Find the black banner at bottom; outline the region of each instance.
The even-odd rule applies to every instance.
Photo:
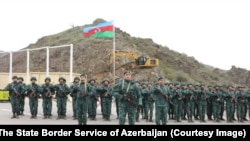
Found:
[[[23,137],[27,136],[52,137],[65,137],[69,136],[70,137],[74,136],[79,137],[124,137],[145,137],[153,139],[163,138],[167,138],[172,139],[183,137],[187,138],[188,137],[197,138],[195,137],[202,138],[211,139],[220,138],[243,139],[249,138],[249,132],[248,125],[164,125],[160,126],[152,125],[134,125],[136,126],[126,125],[123,126],[119,125],[87,125],[83,126],[75,125],[0,125],[0,136],[16,136]]]

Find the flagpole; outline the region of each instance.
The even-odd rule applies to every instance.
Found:
[[[115,73],[116,69],[114,68],[116,68],[115,63],[116,59],[115,50],[116,52],[116,48],[115,45],[116,47],[115,40],[115,25],[113,20],[113,54],[114,52],[113,56],[114,55],[113,59],[114,57],[113,64],[113,82],[115,85],[115,75],[116,77]]]

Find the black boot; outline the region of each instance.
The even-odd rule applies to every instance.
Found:
[[[11,118],[12,119],[16,118],[16,116],[14,112],[13,115]]]
[[[60,115],[58,115],[57,120],[61,119],[62,116]]]
[[[106,117],[107,121],[110,121],[110,116],[108,116]]]
[[[19,116],[16,112],[16,119],[19,119]]]

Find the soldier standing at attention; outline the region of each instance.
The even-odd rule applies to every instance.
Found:
[[[91,78],[88,82],[92,88],[94,93],[92,94],[94,95],[89,96],[88,99],[88,117],[92,120],[96,120],[97,102],[99,99],[99,95],[96,90],[97,89],[96,84],[96,80],[92,78],[92,80]]]
[[[169,82],[170,83],[166,83],[166,87],[167,86],[169,87],[169,91],[170,93],[169,92],[170,97],[170,101],[172,101],[172,97],[174,94],[175,89],[173,83]],[[169,119],[173,119],[172,120],[175,118],[175,114],[174,107],[173,103],[170,103],[169,108],[169,113],[168,111]]]
[[[55,93],[55,90],[53,85],[51,83],[50,85],[51,79],[50,77],[46,77],[44,81],[45,81],[44,85],[43,83],[41,87],[41,92],[43,101],[42,105],[43,109],[44,119],[51,118],[52,112],[52,98]]]
[[[226,108],[226,112],[227,122],[233,122],[233,119],[232,119],[234,115],[235,109],[235,104],[236,100],[234,88],[231,84],[230,86],[229,84],[227,92],[225,92]]]
[[[129,125],[135,125],[136,115],[136,109],[138,105],[142,105],[142,100],[140,96],[140,91],[139,89],[131,79],[132,75],[132,72],[130,71],[124,71],[123,75],[123,79],[119,80],[114,88],[114,93],[113,93],[116,98],[117,101],[118,99],[119,109],[119,124],[121,125],[125,125],[126,114],[127,115],[128,113],[128,119]]]
[[[181,114],[182,120],[187,120],[186,116],[187,114],[187,102],[186,97],[183,98],[182,107],[182,113]],[[181,83],[181,92],[183,96],[185,96],[185,92],[187,88],[185,84],[186,83]]]
[[[213,100],[213,96],[211,96],[211,95],[213,92],[213,86],[212,85],[208,85],[208,87],[206,91],[206,93],[209,93],[210,94],[210,97],[208,98],[207,105],[207,116],[208,120],[212,121],[210,120],[212,120],[213,108],[212,102]]]
[[[103,119],[109,121],[110,119],[112,104],[112,96],[113,96],[112,94],[113,88],[109,85],[110,81],[106,79],[102,81],[103,86],[100,87],[102,88],[98,88],[98,90],[100,94],[102,109],[102,111]]]
[[[78,124],[81,125],[86,125],[87,123],[88,104],[88,96],[93,96],[96,92],[94,88],[87,82],[87,75],[85,74],[81,74],[80,77],[80,82],[79,87],[74,87],[74,91],[76,91],[77,95],[77,116]]]
[[[31,119],[37,118],[38,108],[38,99],[40,96],[40,86],[37,84],[36,83],[37,80],[36,77],[31,77],[31,85],[30,83],[27,87],[27,94],[29,98],[29,108],[30,106]]]
[[[13,76],[12,79],[13,82],[9,83],[5,88],[5,90],[9,91],[10,99],[11,106],[13,114],[14,115],[10,118],[14,119],[12,118],[17,118],[18,120],[19,116],[18,118],[18,113],[20,110],[20,98],[19,98],[21,93],[22,93],[23,90],[22,89],[21,84],[20,86],[18,82],[18,78],[17,76]]]
[[[221,111],[222,101],[224,101],[224,96],[222,92],[221,94],[220,87],[219,85],[215,85],[215,89],[212,95],[213,99],[212,101],[213,107],[213,113],[214,119],[216,122],[220,122],[221,116],[220,118],[221,114]]]
[[[147,106],[148,108],[148,112],[150,113],[147,113],[149,118],[149,122],[153,122],[153,115],[155,100],[155,98],[153,94],[153,90],[152,83],[148,83],[147,86],[148,91],[150,96],[150,101],[147,101],[149,102],[145,104],[149,106]]]
[[[187,90],[185,92],[186,102],[187,112],[188,118],[188,122],[193,122],[193,118],[192,118],[194,114],[194,109],[195,101],[197,100],[197,96],[196,98],[195,93],[193,89],[193,86],[190,82],[187,86]]]
[[[142,106],[140,106],[138,105],[136,109],[136,122],[139,122],[140,113],[142,116],[142,120],[144,117],[143,104],[144,104],[143,101],[144,103],[144,98],[142,94],[141,96],[142,87],[141,89],[140,83],[141,85],[140,81],[135,81],[135,84],[138,88],[140,92],[140,96],[142,100]]]
[[[143,98],[143,103],[145,104],[144,111],[144,116],[147,122],[148,122],[149,118],[149,104],[147,103],[150,103],[153,97],[152,98],[152,94],[150,94],[148,87],[147,89],[147,84],[146,83],[142,83],[141,95]]]
[[[154,87],[155,104],[155,119],[156,125],[166,125],[168,121],[167,116],[168,118],[169,102],[169,89],[166,85],[165,87],[165,79],[163,77],[159,77],[158,80],[158,85],[157,83]]]
[[[194,116],[195,120],[199,120],[200,116],[199,118],[200,115],[199,110],[199,103],[198,98],[196,101],[195,99],[194,110]],[[198,83],[197,82],[194,86],[194,96],[196,96],[197,97],[199,93],[200,89],[200,84]]]
[[[58,115],[57,119],[66,119],[66,110],[67,100],[67,96],[70,92],[70,91],[69,87],[65,84],[65,79],[62,77],[60,77],[58,81],[59,81],[59,85],[58,83],[55,87],[56,95],[57,107],[57,111]]]
[[[200,122],[206,122],[205,117],[206,112],[207,114],[207,106],[208,100],[211,95],[211,94],[206,91],[205,89],[205,85],[203,84],[200,85],[200,90],[198,91],[198,95],[197,100],[198,98],[197,102],[198,100],[199,108],[198,106],[199,112]]]
[[[247,103],[247,99],[246,94],[244,90],[244,87],[242,86],[238,86],[238,90],[239,90],[236,95],[237,109],[237,113],[238,121],[240,122],[244,122],[244,116],[245,112],[246,108],[245,110],[245,106]]]
[[[79,79],[79,77],[75,77],[74,80],[73,84],[70,86],[70,96],[72,97],[72,101],[73,115],[73,120],[76,120],[77,118],[77,104],[76,106],[77,102],[76,104],[77,96],[77,90],[79,86],[80,77]]]
[[[174,107],[173,106],[174,110],[174,117],[177,122],[181,122],[181,115],[183,102],[184,96],[183,97],[181,90],[180,85],[177,81],[174,85],[175,85],[175,87],[172,93],[171,97]]]
[[[22,92],[20,94],[20,98],[19,96],[20,100],[20,112],[17,114],[22,115],[23,115],[25,102],[26,92],[27,87],[25,83],[22,81],[24,81],[23,77],[19,77],[18,79],[18,83],[20,84],[22,88]]]

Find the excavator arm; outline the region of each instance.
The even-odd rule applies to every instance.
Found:
[[[109,65],[113,65],[112,64],[114,60],[115,55],[117,57],[123,57],[134,58],[136,62],[139,57],[140,56],[136,53],[132,52],[118,51],[114,51],[116,52],[112,51],[109,58]]]

